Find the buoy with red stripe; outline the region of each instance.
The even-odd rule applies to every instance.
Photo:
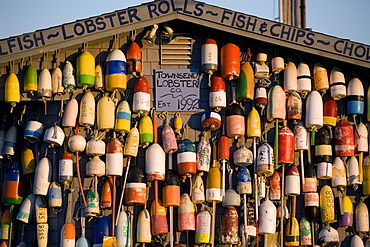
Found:
[[[225,115],[226,113],[226,121],[225,123],[227,136],[232,138],[236,138],[244,136],[245,132],[245,121],[244,114],[243,110],[240,105],[236,103],[232,103],[227,109]]]
[[[339,100],[342,98],[346,97],[346,90],[344,74],[342,73],[341,69],[337,67],[333,67],[330,74],[330,89],[331,97],[335,100]]]
[[[298,169],[295,165],[290,165],[286,173],[285,184],[285,194],[289,196],[296,196],[300,195],[300,175]]]
[[[239,240],[238,235],[238,214],[237,210],[233,207],[228,207],[225,211],[222,218],[221,237],[221,242],[224,244],[232,245],[234,244],[238,244]]]
[[[271,177],[274,172],[274,165],[273,150],[271,146],[267,143],[263,143],[258,149],[257,154],[257,169],[256,171],[258,175],[264,175],[267,177]]]
[[[348,196],[343,196],[342,201],[343,208],[343,212],[339,214],[338,221],[339,226],[344,227],[349,227],[353,226],[353,204],[351,200]]]
[[[5,204],[10,204],[12,205],[17,204],[21,204],[24,197],[24,179],[21,170],[22,169],[20,164],[15,162],[12,162],[6,166],[3,183],[2,194],[2,202]]]
[[[15,151],[17,139],[17,127],[13,125],[13,126],[10,127],[6,133],[4,140],[4,146],[2,152],[3,155],[9,155],[11,156],[15,154]]]
[[[306,217],[302,217],[299,223],[300,233],[300,245],[304,245],[304,246],[308,245],[312,245],[312,240],[311,233],[312,235],[310,223]]]
[[[83,49],[83,53],[79,54],[76,60],[76,77],[77,85],[78,87],[87,88],[93,87],[95,82],[95,57],[88,51],[87,50],[87,45],[85,42]]]
[[[73,92],[76,86],[75,78],[73,74],[74,72],[73,66],[71,62],[67,61],[66,60],[63,70],[63,80],[62,82],[65,89],[66,87],[68,93],[69,92]]]
[[[323,124],[330,127],[330,126],[335,127],[337,122],[337,117],[338,109],[337,102],[331,98],[329,98],[324,102],[323,109]]]
[[[281,174],[277,171],[275,171],[268,181],[270,181],[269,196],[270,200],[275,201],[281,200]]]
[[[300,62],[297,68],[297,91],[301,94],[302,98],[306,98],[307,94],[312,90],[311,87],[311,75],[309,67],[306,63],[302,62]]]
[[[150,243],[151,241],[151,226],[150,217],[151,217],[148,210],[144,208],[144,209],[140,211],[138,218],[136,228],[137,226],[136,237],[136,241],[140,243]]]
[[[106,67],[105,82],[106,90],[110,92],[116,91],[123,91],[126,89],[127,85],[127,69],[126,58],[123,52],[119,49],[113,49],[108,55],[106,61]]]
[[[149,144],[153,142],[154,138],[153,129],[153,124],[151,119],[148,115],[147,113],[140,118],[139,125],[139,136],[140,144],[142,144],[144,148],[148,146],[149,146]]]
[[[363,178],[362,192],[364,196],[370,195],[370,156],[368,155],[364,158],[363,165]]]
[[[267,108],[266,115],[267,120],[271,122],[272,121],[277,119],[280,121],[285,119],[286,117],[286,98],[285,93],[283,89],[280,85],[275,85],[269,90],[268,95],[268,104]]]
[[[355,228],[357,232],[362,232],[364,233],[369,231],[369,215],[368,208],[364,202],[362,201],[360,201],[357,205],[355,211]]]
[[[35,203],[36,195],[34,194],[29,194],[23,201],[21,206],[17,214],[16,219],[23,222],[27,224],[32,220],[34,213]]]
[[[212,73],[218,70],[218,48],[217,43],[214,39],[208,38],[206,38],[203,42],[201,48],[201,59],[202,71],[209,74],[214,74]]]
[[[364,88],[362,82],[357,78],[352,78],[348,84],[347,100],[347,104],[346,111],[347,109],[347,114],[352,115],[363,114],[364,112]]]
[[[118,138],[112,138],[108,141],[107,145],[106,156],[106,175],[109,176],[122,176],[123,168],[123,149],[122,144],[119,140]]]
[[[38,163],[36,167],[35,174],[35,178],[33,186],[33,193],[37,195],[47,195],[48,189],[51,182],[52,176],[52,165],[50,161],[47,157],[43,157]]]
[[[132,105],[133,107],[133,111],[137,113],[147,113],[149,112],[151,107],[150,104],[151,100],[150,99],[150,86],[148,81],[144,76],[140,76],[136,81],[134,87],[133,101]]]
[[[345,119],[340,119],[342,120],[339,120],[335,128],[335,155],[339,157],[348,156],[353,156],[355,147],[354,134],[353,126]]]
[[[130,107],[127,101],[126,100],[122,100],[117,107],[116,112],[115,125],[114,130],[117,132],[125,133],[126,134],[130,132],[131,126],[131,112]]]
[[[184,192],[181,196],[180,201],[180,205],[178,209],[178,231],[182,232],[183,231],[194,231],[195,229],[195,207],[188,194]]]
[[[230,43],[228,43],[223,46],[222,47],[220,51],[220,57],[221,75],[223,79],[230,81],[238,78],[240,74],[240,50],[238,46],[234,44]]]
[[[63,116],[62,121],[62,126],[67,127],[74,127],[76,124],[77,117],[78,115],[78,111],[79,109],[77,100],[75,98],[71,98],[67,103],[65,107]]]
[[[97,126],[99,130],[109,130],[114,128],[115,118],[115,104],[113,100],[109,97],[107,96],[102,96],[104,97],[100,98],[97,104],[97,116],[96,120]]]
[[[314,86],[316,91],[318,91],[323,94],[329,89],[329,83],[327,71],[323,65],[319,63],[316,63],[314,67]]]
[[[128,205],[140,204],[144,204],[146,203],[147,195],[147,189],[146,184],[145,173],[143,169],[139,166],[135,165],[137,166],[132,166],[129,171],[127,179],[127,183],[125,191],[125,203]]]
[[[76,233],[74,225],[71,223],[65,223],[62,228],[61,230],[60,245],[62,247],[71,247],[75,246],[75,243]]]
[[[178,146],[178,152],[177,156],[178,164],[177,163],[179,175],[194,174],[196,174],[197,168],[196,151],[196,147],[194,143],[188,139],[181,140]]]
[[[210,81],[209,98],[209,104],[210,108],[215,109],[215,111],[219,111],[220,109],[225,108],[227,104],[226,91],[226,87],[224,79],[222,78],[218,72],[212,74]]]
[[[361,236],[355,235],[351,238],[351,241],[350,246],[353,247],[363,247],[364,245],[363,240],[359,237]]]
[[[166,234],[168,233],[168,227],[167,220],[166,211],[165,207],[163,207],[160,200],[159,199],[156,206],[156,201],[153,201],[151,205],[151,212],[150,210],[151,218],[151,227],[152,235],[155,236]]]
[[[92,127],[90,126],[93,126],[95,122],[95,100],[93,94],[89,91],[87,91],[82,97],[80,102],[79,121],[79,125],[86,127],[88,129]]]
[[[284,73],[284,80],[283,85],[284,91],[290,93],[294,91],[297,91],[298,87],[297,74],[297,69],[294,63],[292,62],[288,62],[286,65]]]
[[[145,160],[145,168],[146,178],[148,181],[152,181],[156,180],[161,181],[165,180],[165,153],[162,147],[157,143],[154,143],[150,145],[146,151]],[[194,170],[196,170],[196,163],[195,166]],[[196,156],[195,153],[195,149],[194,152],[194,156]],[[180,163],[180,161],[182,159],[178,159]],[[179,172],[180,174],[180,170],[179,168]],[[180,150],[180,145],[179,148]]]
[[[24,92],[29,93],[30,93],[32,96],[34,92],[37,92],[38,85],[37,78],[37,71],[35,67],[31,64],[29,64],[26,68],[24,74],[24,83],[23,88]]]
[[[72,154],[68,152],[63,152],[61,157],[59,161],[59,181],[62,182],[72,182],[73,178],[73,161]]]
[[[263,110],[266,106],[268,103],[266,88],[264,87],[262,83],[258,83],[256,89],[254,102],[255,106],[261,108]]]
[[[320,201],[319,194],[316,192],[311,192],[309,193],[305,193],[304,196],[304,211],[306,216],[310,221],[314,223],[318,218],[319,213],[319,209]]]
[[[98,90],[103,91],[103,90],[105,87],[105,82],[104,77],[103,66],[99,64],[95,66],[95,86],[94,86],[96,90]]]
[[[321,221],[324,223],[333,223],[337,221],[336,216],[335,210],[334,195],[332,190],[330,186],[328,185],[323,185],[320,191],[320,205]]]
[[[254,98],[254,83],[255,85],[254,78],[254,72],[251,64],[247,61],[241,65],[240,71],[240,75],[236,81],[236,97],[237,101],[252,101]]]
[[[195,241],[196,244],[209,244],[211,241],[211,222],[212,218],[211,213],[207,210],[201,209],[201,211],[197,214],[196,219]]]
[[[359,162],[355,156],[351,156],[348,160],[346,165],[347,169],[348,184],[349,186],[353,186],[354,191],[356,191],[359,185],[363,183],[360,180]]]
[[[142,53],[140,47],[136,42],[132,40],[129,44],[126,52],[127,64],[126,62],[127,68],[127,73],[136,76],[140,76],[142,73],[143,68],[141,67],[143,66],[142,61]]]
[[[300,120],[302,117],[302,101],[300,96],[297,92],[293,91],[289,96],[287,102],[287,119],[290,120]]]
[[[44,103],[44,115],[47,115],[47,106],[46,101],[50,99],[52,96],[52,90],[51,75],[49,70],[45,68],[40,72],[38,79],[38,89],[37,94],[39,98],[41,98]]]

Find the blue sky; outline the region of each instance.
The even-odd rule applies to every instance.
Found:
[[[151,1],[133,0],[120,1],[118,0],[65,0],[61,1],[39,0],[28,1],[24,0],[1,0],[1,5],[2,9],[0,17],[0,39],[18,35],[67,23],[77,20],[99,15],[121,9],[146,3]],[[306,0],[307,23],[307,27],[314,31],[337,37],[370,45],[370,0]],[[218,6],[251,15],[271,20],[277,20],[278,16],[278,0],[206,0],[205,3]]]

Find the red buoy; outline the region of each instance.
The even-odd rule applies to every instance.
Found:
[[[353,126],[345,119],[340,119],[342,120],[339,120],[335,128],[335,152],[336,156],[340,157],[345,156],[352,156],[354,155],[355,147],[355,142]]]
[[[221,76],[226,80],[230,81],[239,77],[240,73],[240,50],[238,46],[234,44],[230,43],[226,43],[221,49],[220,54]]]
[[[294,135],[290,128],[286,126],[283,126],[283,127],[279,129],[278,136],[278,163],[280,163],[293,164],[294,160]]]
[[[127,68],[127,72],[128,74],[132,74],[136,76],[139,76],[142,72],[142,55],[141,50],[138,44],[134,41],[130,42],[132,43],[129,43],[126,54],[126,58],[127,60],[126,64]]]

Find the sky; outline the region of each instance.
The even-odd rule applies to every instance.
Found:
[[[27,33],[83,19],[150,2],[150,0],[145,1],[141,0],[67,0],[60,1],[42,0],[35,0],[31,1],[25,0],[1,0],[0,31],[0,39],[2,39]],[[365,44],[370,45],[370,0],[306,0],[306,26],[313,31]],[[278,21],[278,0],[207,0],[202,2],[266,19]]]

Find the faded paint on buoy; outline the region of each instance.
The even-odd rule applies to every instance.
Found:
[[[354,131],[352,126],[346,119],[342,119],[340,120],[339,120],[335,128],[335,155],[339,157],[344,156],[353,156],[354,154],[355,143],[354,138]]]
[[[337,221],[335,211],[334,195],[332,190],[330,186],[329,185],[325,185],[321,188],[320,193],[320,203],[321,221],[324,223],[333,223]]]
[[[368,208],[364,202],[360,201],[356,207],[355,212],[355,223],[356,231],[359,232],[368,232],[369,230],[369,215]]]
[[[229,245],[238,244],[239,240],[238,235],[238,214],[237,210],[233,207],[228,207],[225,211],[222,218],[221,235],[221,242]]]
[[[276,119],[278,119],[281,121],[285,119],[286,117],[286,98],[285,93],[281,86],[277,85],[275,85],[269,90],[268,95],[268,104],[267,108],[266,115],[267,120],[271,122],[272,121]]]
[[[144,208],[139,214],[137,224],[137,231],[136,236],[137,242],[142,243],[150,243],[151,241],[151,225],[149,212],[148,210]]]

